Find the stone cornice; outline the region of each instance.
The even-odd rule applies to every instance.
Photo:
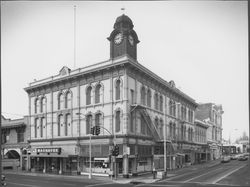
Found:
[[[76,73],[68,74],[70,75],[66,76],[60,77],[54,80],[53,76],[46,81],[46,79],[41,80],[40,83],[24,88],[24,90],[29,94],[32,90],[36,90],[38,88],[48,87],[52,85],[55,85],[66,80],[68,81],[72,81],[76,80],[80,77],[86,76],[98,72],[106,70],[108,71],[111,69],[115,69],[118,67],[123,67],[127,64],[128,64],[133,67],[133,69],[145,75],[146,77],[151,79],[151,81],[156,81],[157,85],[157,87],[160,87],[169,92],[179,96],[183,99],[184,99],[189,103],[195,108],[199,105],[193,99],[178,89],[174,87],[171,87],[169,83],[136,61],[127,55],[122,56],[122,57],[111,60],[106,61],[102,63],[98,63],[91,66],[87,67],[85,71],[83,70],[86,68],[80,68],[73,71],[71,71]]]

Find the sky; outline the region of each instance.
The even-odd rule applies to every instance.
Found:
[[[112,31],[116,18],[124,13],[129,16],[132,20],[140,42],[137,47],[137,61],[167,81],[174,80],[176,87],[194,99],[198,103],[210,102],[222,105],[224,112],[223,117],[223,138],[234,140],[245,132],[249,133],[248,82],[248,30],[247,1],[137,1],[60,1],[5,1],[1,1],[1,62],[2,100],[2,112],[5,117],[15,119],[28,114],[28,96],[24,89],[31,82],[35,79],[39,80],[53,75],[57,75],[63,66],[67,66],[72,69],[83,67],[109,59],[109,42],[107,38]],[[76,8],[76,23],[74,27],[74,4]],[[76,60],[74,64],[74,46],[76,46]],[[76,35],[76,42],[74,45],[74,28]],[[124,12],[120,8],[125,8]]]

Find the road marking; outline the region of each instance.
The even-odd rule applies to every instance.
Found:
[[[189,173],[185,173],[180,175],[177,174],[177,176],[174,176],[161,181],[160,182],[168,181],[172,179],[173,179],[187,175],[191,174]]]
[[[180,186],[179,185],[169,184],[170,185],[166,184],[153,184],[153,186],[159,186],[170,187],[174,186],[172,187],[176,186]],[[138,186],[152,186],[152,184],[141,184],[139,185],[135,185]]]
[[[240,167],[235,169],[235,170],[232,171],[226,174],[218,179],[217,179],[210,184],[214,184],[226,177],[230,175],[240,169],[246,166],[244,165]]]
[[[110,184],[116,184],[114,183],[108,182],[110,183],[100,183],[91,185],[87,185],[86,187],[90,187],[103,185]]]
[[[188,182],[194,179],[198,178],[207,174],[215,171],[220,169],[224,169],[222,168],[218,168],[218,169],[210,171],[201,175],[199,175],[190,179],[189,179],[185,181],[182,182],[185,182],[183,183]]]
[[[24,184],[20,183],[8,182],[8,184],[12,184],[22,186],[35,187],[40,187],[36,185],[32,185]]]

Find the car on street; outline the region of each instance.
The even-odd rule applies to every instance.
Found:
[[[230,158],[231,160],[230,156],[226,155],[224,155],[223,157],[222,155],[221,162],[221,163],[225,163],[230,162]]]
[[[240,161],[245,161],[249,159],[244,155],[243,154],[239,156],[238,159]]]
[[[5,178],[6,180],[5,175],[1,175],[1,184],[2,186],[6,186],[6,184],[5,180]]]
[[[237,160],[238,156],[238,155],[235,154],[230,156],[231,160]]]

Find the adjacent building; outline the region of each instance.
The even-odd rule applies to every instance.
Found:
[[[195,113],[196,118],[200,120],[205,122],[209,126],[207,130],[207,141],[209,148],[209,160],[219,159],[222,154],[222,115],[224,112],[222,108],[222,105],[217,105],[213,103],[205,103],[203,104],[199,104]]]
[[[131,174],[135,175],[141,172],[150,171],[154,168],[163,169],[165,157],[168,169],[180,167],[187,163],[195,163],[195,133],[198,127],[194,122],[194,113],[198,105],[193,99],[175,87],[174,81],[166,81],[145,67],[137,61],[137,47],[139,40],[132,21],[129,17],[123,14],[116,19],[113,30],[108,38],[110,45],[110,59],[85,67],[74,70],[64,66],[57,75],[30,83],[25,89],[29,98],[29,116],[31,132],[29,141],[31,146],[30,163],[30,169],[35,171],[61,173],[75,172],[88,173],[91,165],[93,173],[106,173],[115,172],[127,177]],[[110,157],[114,144],[119,146],[119,155],[115,158]],[[99,126],[101,131],[98,136],[91,135],[92,126]],[[91,143],[91,159],[89,154]],[[200,125],[201,130],[205,125]],[[203,139],[199,139],[203,145]],[[204,138],[202,134],[199,138]]]
[[[8,168],[19,167],[19,166],[23,169],[27,169],[28,165],[28,156],[27,150],[29,147],[28,141],[30,132],[29,131],[28,118],[27,116],[23,118],[11,120],[12,119],[7,119],[3,116],[1,116],[1,128],[2,136],[1,134],[2,140],[2,154],[3,158],[2,162],[3,168],[8,167]]]

